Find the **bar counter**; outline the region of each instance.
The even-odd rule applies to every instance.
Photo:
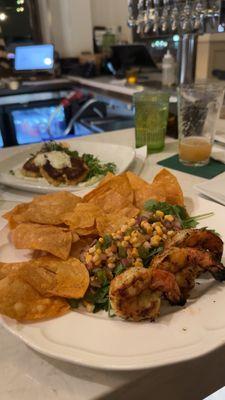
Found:
[[[0,381],[0,398],[6,400],[28,400],[32,399],[39,400],[77,400],[114,399],[119,400],[150,399],[165,400],[166,398],[176,400],[200,400],[224,386],[225,350],[225,339],[218,350],[194,360],[160,368],[142,371],[122,372],[115,372],[96,370],[75,365],[50,358],[36,352],[28,347],[2,327],[0,327],[1,376]],[[160,168],[156,163],[160,160],[175,153],[177,145],[173,139],[167,139],[165,152],[149,156],[140,175],[150,181]],[[117,143],[127,145],[134,145],[134,129],[93,135],[90,140],[108,143]],[[195,197],[193,185],[205,180],[179,172],[175,172],[184,190],[185,197],[191,197],[194,201]],[[0,149],[0,159],[3,160],[19,151],[23,151],[23,146]],[[15,205],[16,201],[5,200],[0,196],[0,209],[1,213]],[[149,325],[149,340],[151,340],[151,325]],[[88,141],[89,137],[81,139]]]

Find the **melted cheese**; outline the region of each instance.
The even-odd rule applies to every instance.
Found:
[[[34,164],[39,167],[43,166],[45,165],[48,160],[54,169],[61,169],[67,167],[71,168],[72,167],[71,163],[70,156],[64,152],[57,151],[53,151],[51,152],[45,153],[41,153],[36,156],[34,160]]]

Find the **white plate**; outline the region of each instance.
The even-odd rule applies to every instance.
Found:
[[[45,193],[56,192],[60,190],[68,190],[79,194],[93,189],[96,184],[90,183],[81,183],[75,186],[71,186],[61,185],[57,187],[49,184],[45,179],[41,178],[36,179],[34,178],[20,177],[12,175],[8,172],[11,170],[18,170],[30,156],[30,154],[40,149],[41,145],[39,144],[31,147],[27,147],[22,153],[21,151],[9,158],[1,162],[0,163],[0,183],[18,189],[39,193]],[[70,150],[77,150],[79,154],[90,153],[99,158],[102,163],[114,162],[117,168],[116,173],[121,173],[128,169],[135,157],[135,150],[131,147],[113,144],[92,142],[90,141],[68,140],[67,142],[70,146]]]
[[[114,318],[110,319],[104,311],[98,314],[88,314],[84,312],[72,312],[62,317],[45,322],[24,325],[5,317],[0,318],[1,323],[10,331],[31,347],[39,352],[52,357],[90,367],[113,370],[129,370],[151,368],[179,362],[201,356],[225,344],[225,315],[224,310],[225,284],[219,283],[210,278],[203,277],[200,284],[193,292],[192,297],[184,308],[174,307],[169,307],[155,323],[146,322],[138,323],[127,322]],[[223,218],[224,208],[219,205],[197,197],[192,211],[192,215],[214,211],[215,215],[207,220],[204,220],[202,225],[215,229],[222,234],[223,241],[225,238],[225,228]],[[0,241],[0,261],[13,261],[27,259],[29,252],[14,249],[11,245],[7,244],[7,228],[3,228]]]

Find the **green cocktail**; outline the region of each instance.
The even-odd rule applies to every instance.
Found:
[[[135,113],[135,126],[136,146],[137,148],[146,145],[148,149],[148,153],[157,152],[161,151],[164,147],[165,141],[165,137],[167,126],[168,120],[169,98],[169,94],[164,92],[156,91],[143,91],[134,95]]]

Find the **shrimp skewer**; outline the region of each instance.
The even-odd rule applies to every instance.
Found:
[[[195,285],[195,280],[201,273],[206,272],[210,272],[216,280],[221,281],[225,281],[225,268],[222,263],[216,260],[214,256],[208,251],[195,248],[185,247],[186,248],[172,247],[167,249],[161,254],[155,257],[154,258],[151,263],[150,268],[157,269],[165,270],[173,273],[175,277],[180,289],[183,296],[184,300],[188,298],[190,291]]]
[[[127,270],[113,279],[110,285],[109,296],[111,305],[116,314],[121,317],[129,320],[138,321],[146,319],[153,321],[159,316],[161,303],[161,299],[163,296],[173,304],[179,304],[181,301],[181,295],[180,290],[173,274],[166,271],[146,269],[142,267],[132,267]]]
[[[223,252],[223,242],[220,237],[211,231],[204,229],[185,229],[179,231],[169,240],[165,241],[165,248],[172,247],[187,247],[198,248],[210,251],[214,256],[217,260],[221,261],[222,256]]]

